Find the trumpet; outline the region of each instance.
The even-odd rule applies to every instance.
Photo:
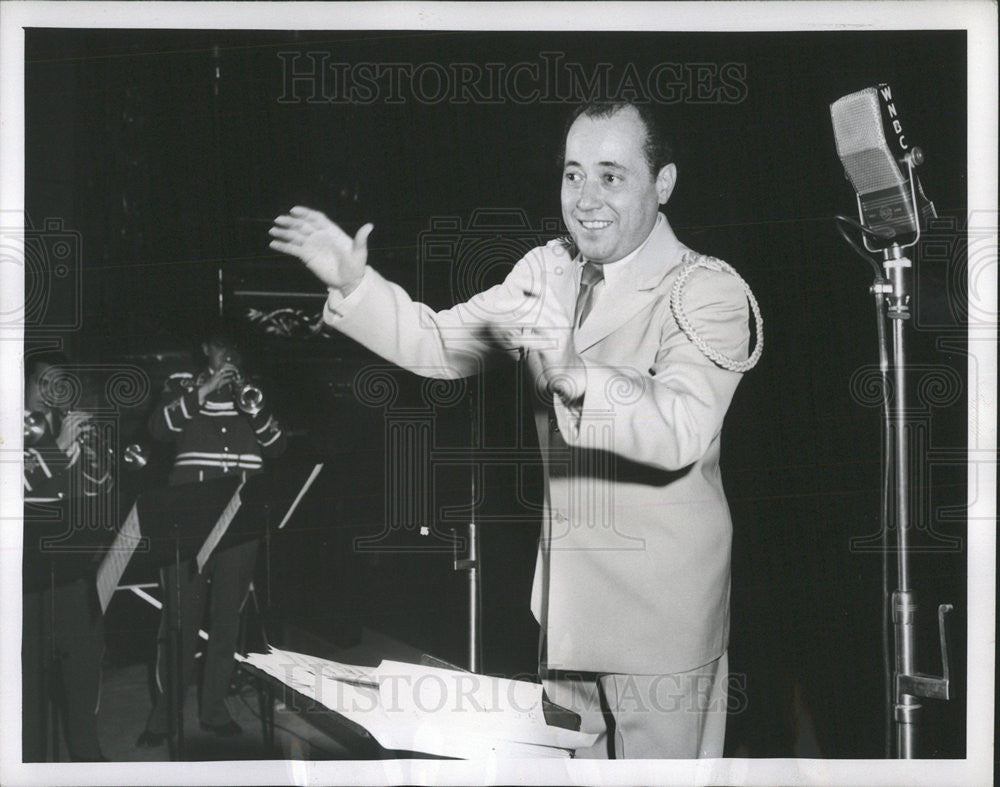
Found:
[[[25,413],[24,418],[24,446],[31,446],[36,445],[45,435],[49,430],[48,422],[44,413],[36,411]]]
[[[248,378],[240,367],[236,365],[236,373],[230,384],[235,404],[241,411],[250,416],[257,415],[264,408],[264,392]],[[226,355],[225,362],[235,365],[240,363],[240,358],[237,353]]]
[[[96,463],[106,463],[109,467],[113,465],[115,451],[108,439],[108,435],[98,428],[93,422],[89,420],[82,424],[75,438],[76,445],[87,453],[89,460]]]
[[[112,479],[121,468],[130,471],[137,471],[146,467],[149,462],[149,451],[146,445],[138,442],[129,444],[119,450],[114,446],[110,435],[88,424],[77,435],[76,442],[87,455],[87,461],[96,467],[107,469]]]
[[[247,415],[254,416],[262,410],[264,405],[264,395],[262,390],[248,379],[243,376],[242,371],[238,373],[232,384],[235,393],[234,400],[238,408]]]

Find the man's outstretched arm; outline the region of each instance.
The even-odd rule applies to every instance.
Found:
[[[493,287],[450,309],[438,311],[412,300],[403,288],[387,280],[368,266],[367,239],[373,225],[365,224],[352,239],[322,213],[297,206],[287,214],[276,218],[270,248],[299,258],[330,291],[323,317],[326,323],[393,363],[423,376],[451,378],[467,376],[481,371],[486,356],[497,347],[495,325],[523,313],[526,300],[518,281],[530,279],[528,257],[518,263],[503,284]]]

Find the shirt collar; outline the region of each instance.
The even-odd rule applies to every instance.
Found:
[[[631,263],[643,250],[658,227],[666,221],[663,213],[658,212],[656,221],[650,232],[640,245],[624,257],[614,262],[606,263],[601,266],[604,278],[605,288],[609,288],[623,277],[629,269]],[[587,261],[581,256],[579,263],[579,273]]]

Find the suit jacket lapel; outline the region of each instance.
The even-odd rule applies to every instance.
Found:
[[[612,333],[660,295],[658,287],[668,273],[680,263],[685,247],[677,240],[665,219],[656,223],[648,242],[630,265],[631,271],[614,285],[603,290],[586,321],[574,334],[574,345],[577,353],[582,353]]]

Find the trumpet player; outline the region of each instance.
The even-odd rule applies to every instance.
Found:
[[[171,486],[234,476],[243,478],[262,471],[264,458],[281,456],[287,445],[281,426],[270,412],[260,389],[248,384],[241,371],[242,358],[232,335],[222,327],[209,331],[200,347],[206,363],[200,371],[175,374],[167,380],[163,396],[148,424],[155,439],[174,442],[176,452],[169,480]],[[252,541],[213,554],[200,574],[191,560],[180,565],[180,601],[182,625],[182,685],[189,686],[193,674],[197,629],[208,602],[210,625],[199,704],[200,728],[219,736],[232,736],[243,732],[231,716],[225,702],[234,664],[233,655],[237,645],[240,610],[248,592],[257,556],[257,542]],[[165,744],[168,726],[166,688],[166,620],[161,618],[156,669],[157,700],[145,727],[136,745],[149,748]],[[177,571],[172,566],[160,572],[165,593],[176,593]]]
[[[92,578],[65,571],[58,561],[52,566],[51,579],[40,588],[26,579],[23,596],[22,665],[22,758],[24,762],[46,761],[47,697],[54,697],[63,711],[63,727],[70,758],[75,761],[104,761],[98,739],[97,716],[99,703],[101,661],[104,649],[103,619]],[[90,416],[82,412],[64,412],[51,394],[61,375],[66,375],[67,358],[60,352],[27,354],[25,374],[25,429],[23,477],[26,531],[24,540],[25,560],[33,557],[28,550],[39,550],[38,540],[31,537],[31,509],[34,504],[51,504],[75,497],[93,502],[112,486],[107,457],[89,438]],[[86,517],[91,508],[73,504],[78,516]],[[57,509],[66,514],[68,506]]]

